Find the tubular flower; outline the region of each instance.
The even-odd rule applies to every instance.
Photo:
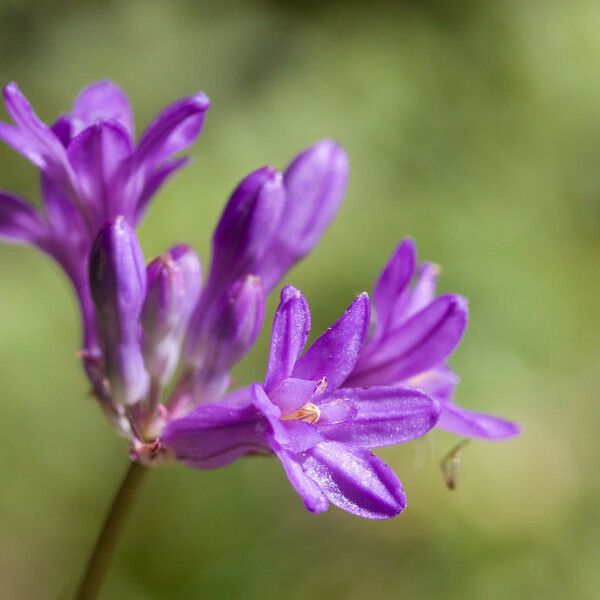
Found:
[[[466,328],[468,315],[467,302],[462,296],[448,294],[436,297],[435,292],[439,268],[435,264],[427,263],[417,264],[416,251],[413,241],[407,238],[399,244],[376,282],[374,293],[375,316],[371,335],[345,385],[363,386],[376,385],[403,385],[421,390],[440,401],[441,412],[437,427],[462,436],[494,440],[505,439],[519,434],[520,428],[516,424],[497,417],[464,409],[453,403],[454,389],[459,380],[445,363],[460,341]]]
[[[354,367],[364,342],[369,321],[370,304],[366,294],[361,294],[335,324],[330,328],[301,356],[310,330],[310,315],[307,302],[299,291],[288,285],[282,291],[272,330],[271,347],[266,376],[262,385],[256,384],[232,393],[217,404],[203,404],[183,418],[170,421],[161,435],[162,442],[182,462],[194,468],[211,468],[223,466],[246,454],[269,452],[278,457],[290,482],[300,495],[307,509],[313,512],[323,512],[330,502],[355,515],[375,519],[394,517],[402,511],[406,503],[401,483],[391,469],[368,449],[402,443],[425,434],[436,424],[439,413],[438,403],[421,392],[397,386],[381,386],[366,388],[340,387]]]

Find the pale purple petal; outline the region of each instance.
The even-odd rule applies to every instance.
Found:
[[[437,427],[446,431],[465,437],[471,437],[494,441],[501,441],[521,434],[521,427],[516,423],[490,415],[467,410],[461,408],[451,403],[443,403],[441,412]]]
[[[282,289],[280,303],[275,314],[271,336],[271,342],[269,358],[264,386],[268,393],[283,380],[290,377],[297,361],[306,344],[310,330],[311,322],[310,313],[307,301],[301,293],[291,286],[287,286]]]
[[[450,369],[447,366],[443,365],[429,370],[408,379],[402,383],[408,387],[421,390],[431,397],[442,402],[448,402],[452,400],[454,394],[454,390],[460,381],[457,375]]]
[[[349,401],[357,410],[353,418],[334,424],[330,424],[319,422],[318,429],[328,439],[366,448],[375,448],[403,443],[424,435],[434,427],[438,419],[440,411],[440,405],[424,394],[412,389],[396,387],[373,387],[364,389],[339,389],[319,407],[326,411],[328,403]]]
[[[286,202],[280,226],[275,239],[259,274],[264,280],[265,289],[270,290],[292,266],[312,250],[331,222],[338,210],[345,192],[348,175],[348,158],[344,150],[331,140],[324,140],[307,149],[298,155],[286,169],[284,175],[284,184],[286,191]]]
[[[260,385],[255,384],[251,386],[252,401],[257,410],[262,413],[269,423],[271,428],[273,439],[280,445],[285,446],[289,441],[289,437],[285,426],[281,419],[281,410],[273,403]]]
[[[284,421],[288,440],[286,444],[286,448],[295,454],[299,454],[306,451],[320,443],[325,441],[318,428],[312,424],[298,420]]]
[[[353,369],[363,346],[368,328],[370,312],[370,302],[367,294],[363,293],[358,296],[338,321],[318,338],[298,362],[293,372],[294,377],[318,381],[326,377],[329,390],[335,390],[347,377]]]
[[[440,297],[397,329],[386,336],[381,342],[368,347],[361,359],[355,371],[345,384],[350,387],[376,385],[387,385],[397,383],[440,364],[451,354],[462,338],[467,322],[467,304],[464,298],[452,294]]]
[[[345,511],[364,518],[375,519],[383,519],[395,517],[406,507],[406,501],[401,482],[391,469],[380,459],[364,449],[353,448],[337,442],[325,442],[309,450],[303,457],[303,467],[306,474],[316,482],[329,501]]]
[[[316,483],[305,474],[301,465],[293,453],[274,443],[273,446],[273,451],[279,459],[291,484],[301,497],[307,510],[314,513],[319,513],[327,510],[329,505],[327,498],[325,497]]]
[[[167,424],[161,436],[161,442],[171,449],[179,461],[193,468],[210,469],[224,466],[231,463],[245,454],[268,451],[267,441],[265,437],[268,425],[265,419],[252,407],[238,408],[220,404],[204,404],[185,417],[174,420]]]
[[[252,385],[248,385],[236,389],[230,392],[222,398],[221,403],[240,408],[249,406],[253,403],[252,394]]]
[[[354,419],[358,414],[358,407],[347,397],[340,396],[337,391],[331,396],[327,396],[325,400],[315,398],[313,403],[316,404],[319,410],[318,427],[325,432],[329,430],[328,427],[346,423]]]
[[[124,91],[111,81],[98,81],[84,88],[75,100],[71,114],[76,124],[76,129],[72,135],[76,135],[88,126],[98,122],[111,120],[118,121],[124,128],[132,141],[134,137],[134,121],[131,107],[128,99]]]
[[[275,388],[268,391],[271,401],[279,407],[284,416],[297,410],[312,400],[315,393],[320,383],[313,381],[294,378],[287,378],[279,383]]]

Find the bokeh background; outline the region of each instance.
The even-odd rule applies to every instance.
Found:
[[[166,102],[202,88],[214,103],[190,167],[161,192],[140,231],[147,258],[177,241],[191,242],[207,261],[210,234],[229,191],[246,172],[267,162],[282,167],[300,149],[323,137],[336,137],[351,154],[352,175],[346,201],[336,221],[314,253],[286,277],[305,292],[312,304],[315,334],[332,321],[358,291],[369,290],[380,268],[401,236],[413,235],[422,257],[443,265],[442,290],[460,292],[470,298],[471,326],[452,363],[462,378],[457,400],[465,406],[514,418],[525,426],[522,438],[503,444],[475,442],[463,451],[457,491],[446,490],[437,462],[457,440],[439,431],[419,442],[380,452],[403,479],[410,500],[405,514],[390,522],[365,522],[334,509],[317,517],[306,513],[275,460],[248,459],[222,471],[194,472],[176,466],[152,472],[133,512],[104,589],[104,598],[378,599],[425,598],[597,598],[600,593],[599,365],[600,305],[600,5],[593,1],[504,0],[381,2],[224,2],[143,0],[87,2],[2,0],[0,7],[0,80],[17,80],[42,117],[51,122],[85,84],[100,78],[113,78],[129,92],[140,129]],[[126,450],[90,399],[75,353],[79,340],[77,315],[70,289],[53,264],[27,247],[0,247],[0,597],[15,599],[70,597],[110,498],[126,467]],[[39,195],[34,169],[3,146],[0,150],[0,186],[30,197]],[[265,335],[237,373],[241,382],[260,378],[265,365]]]

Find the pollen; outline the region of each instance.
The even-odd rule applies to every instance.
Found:
[[[282,421],[302,421],[311,424],[316,423],[320,417],[321,411],[315,404],[309,402],[297,410],[282,417]]]

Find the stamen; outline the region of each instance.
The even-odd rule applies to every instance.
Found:
[[[321,411],[317,406],[309,402],[299,409],[287,415],[280,418],[284,421],[289,421],[296,420],[305,422],[309,424],[313,424],[317,422],[320,416]]]
[[[317,388],[315,390],[315,395],[321,395],[326,389],[328,384],[327,379],[328,378],[324,377],[319,381]]]
[[[452,490],[456,489],[457,484],[458,472],[460,464],[460,452],[470,441],[467,437],[453,447],[444,457],[440,462],[441,471],[448,489]]]

